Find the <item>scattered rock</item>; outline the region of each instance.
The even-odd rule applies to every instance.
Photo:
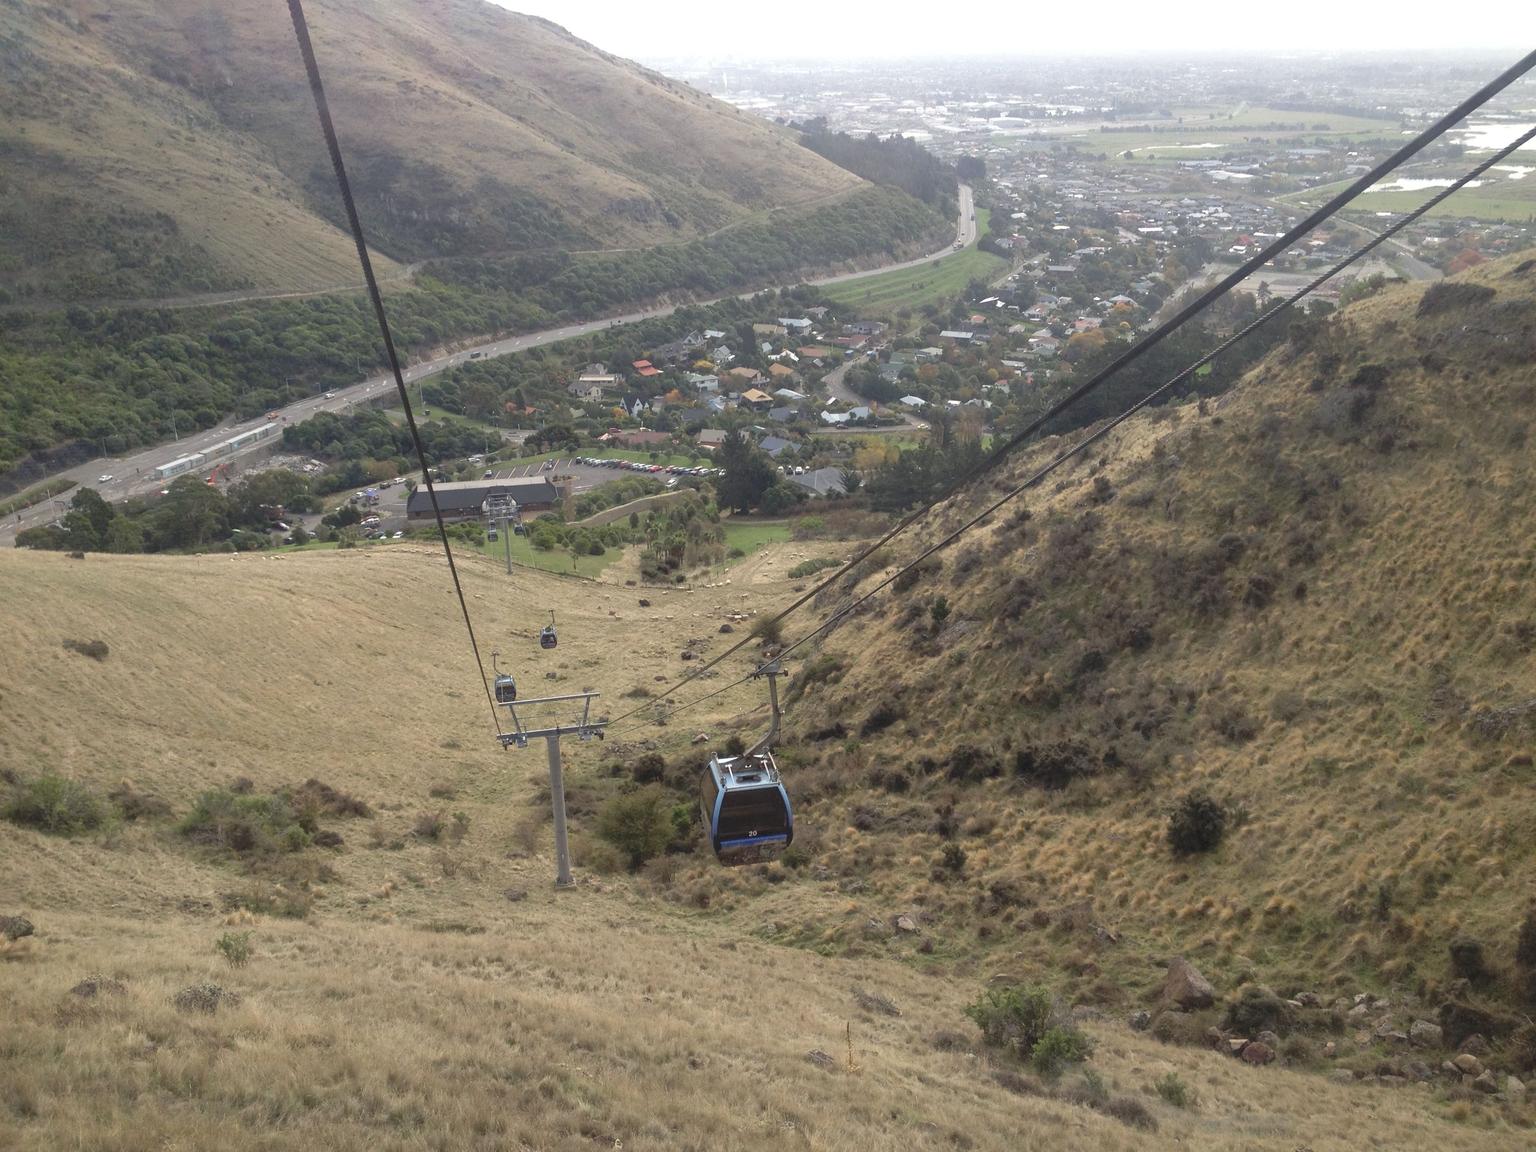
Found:
[[[1316,1008],[1321,1006],[1321,999],[1317,994],[1310,992],[1301,992],[1296,995],[1295,999],[1301,1006],[1309,1008]]]
[[[1409,1036],[1405,1033],[1398,1030],[1390,1029],[1378,1032],[1377,1038],[1382,1041],[1391,1044],[1404,1046],[1410,1043]]]
[[[20,916],[0,916],[0,935],[10,942],[34,934],[34,926],[27,918]]]
[[[1347,1016],[1357,1020],[1362,1019],[1370,1015],[1372,1010],[1369,1005],[1362,1003],[1358,1003],[1348,1010]]]
[[[1461,1074],[1460,1071],[1452,1061],[1448,1060],[1442,1062],[1440,1070],[1446,1076],[1454,1078],[1459,1078]]]
[[[1330,1040],[1324,1044],[1323,1052],[1324,1058],[1332,1059],[1337,1055],[1338,1047],[1336,1042]]]
[[[731,624],[727,623],[721,625],[718,631],[722,634],[730,634],[734,632],[734,628]]]
[[[508,901],[513,903],[520,902],[526,899],[528,895],[527,889],[512,887],[504,890],[504,896]]]
[[[1243,1048],[1240,1054],[1240,1058],[1247,1063],[1257,1066],[1267,1065],[1275,1060],[1275,1050],[1268,1045],[1257,1041],[1252,1041]]]
[[[888,998],[880,994],[868,992],[858,988],[853,988],[854,999],[860,1007],[867,1011],[886,1016],[898,1017],[902,1015],[900,1009]]]
[[[691,743],[694,745],[708,744],[710,738],[707,733],[701,733],[696,734],[692,739]]]
[[[1229,1051],[1227,1037],[1220,1029],[1213,1026],[1204,1029],[1203,1039],[1206,1046],[1215,1051],[1224,1053]]]
[[[1214,988],[1192,964],[1180,955],[1170,962],[1162,992],[1164,999],[1172,1002],[1187,1010],[1203,1009],[1213,1006],[1215,997]]]
[[[1128,1024],[1133,1031],[1144,1032],[1150,1028],[1151,1022],[1151,1015],[1148,1011],[1142,1010],[1131,1014],[1128,1020]]]
[[[1497,1077],[1490,1070],[1485,1070],[1473,1079],[1471,1086],[1477,1091],[1490,1095],[1497,1093],[1500,1087]]]
[[[1338,1084],[1353,1084],[1355,1079],[1353,1072],[1347,1069],[1333,1069],[1329,1074],[1329,1080]]]
[[[820,1049],[812,1049],[806,1056],[809,1062],[820,1068],[828,1070],[834,1068],[836,1063],[834,1058]]]
[[[697,658],[696,654],[690,649],[685,649],[680,654],[680,659],[687,661],[691,661]]]
[[[1272,1031],[1266,1030],[1258,1033],[1254,1038],[1256,1041],[1264,1044],[1272,1049],[1278,1050],[1280,1043],[1280,1037]]]
[[[1459,1047],[1460,1052],[1480,1057],[1487,1054],[1489,1046],[1485,1038],[1481,1034],[1475,1033],[1466,1038]]]
[[[914,918],[908,914],[902,914],[897,917],[895,921],[895,926],[898,931],[906,933],[916,933],[918,930],[918,926]]]
[[[1403,1074],[1411,1080],[1422,1083],[1431,1080],[1433,1076],[1433,1071],[1429,1066],[1421,1061],[1410,1060],[1404,1063],[1402,1067]]]
[[[98,974],[93,974],[86,977],[69,990],[70,994],[85,999],[93,999],[100,995],[119,995],[126,992],[126,986],[122,981]]]
[[[1387,1086],[1396,1087],[1404,1086],[1409,1082],[1405,1077],[1393,1074],[1384,1074],[1377,1078],[1380,1083]]]
[[[344,846],[344,841],[341,835],[332,830],[322,829],[314,834],[312,843],[317,847],[330,848],[340,848]]]
[[[642,598],[638,600],[638,607],[646,608],[651,606],[651,601],[647,599]]]
[[[203,983],[186,988],[176,994],[173,1000],[175,1007],[183,1011],[195,1011],[211,1014],[215,1013],[221,1007],[233,1008],[239,1005],[241,998],[239,994],[212,983]]]
[[[1440,1026],[1429,1021],[1420,1019],[1413,1021],[1409,1028],[1408,1037],[1414,1045],[1422,1047],[1439,1047],[1443,1041],[1443,1030]]]
[[[1512,1097],[1524,1097],[1526,1090],[1526,1084],[1514,1076],[1510,1075],[1504,1080],[1503,1090],[1506,1095]]]
[[[1252,1042],[1245,1038],[1232,1038],[1225,1041],[1232,1056],[1240,1056],[1243,1050]]]
[[[1452,1063],[1460,1073],[1475,1077],[1481,1075],[1484,1071],[1484,1066],[1477,1056],[1465,1052],[1453,1058]]]

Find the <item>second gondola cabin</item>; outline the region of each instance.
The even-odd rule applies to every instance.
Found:
[[[701,813],[716,857],[722,864],[733,865],[765,862],[778,856],[793,841],[793,812],[771,752],[734,757],[712,756],[701,782]]]

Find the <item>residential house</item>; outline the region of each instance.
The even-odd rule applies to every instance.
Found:
[[[749,389],[768,382],[766,377],[755,369],[747,367],[739,367],[728,370],[724,375],[728,383],[736,388]]]
[[[884,323],[875,321],[858,321],[843,324],[843,333],[858,335],[866,337],[878,336],[884,333],[887,327]]]
[[[717,428],[703,428],[695,435],[695,441],[700,448],[707,451],[713,451],[720,447],[728,434],[725,430]]]
[[[967,330],[945,330],[940,333],[941,339],[953,340],[957,342],[970,342],[973,338],[974,332]]]
[[[914,408],[922,408],[927,404],[923,397],[909,394],[900,398],[900,403]]]
[[[783,337],[787,335],[787,329],[781,324],[753,323],[752,328],[755,337],[764,338]]]
[[[803,335],[809,332],[812,326],[812,321],[807,318],[781,318],[777,322],[788,331]]]
[[[918,363],[931,363],[941,361],[944,353],[942,348],[929,346],[918,350],[915,354],[915,358]]]
[[[732,363],[736,357],[734,352],[728,345],[720,344],[710,349],[709,358],[716,366]]]
[[[587,402],[600,402],[603,397],[603,388],[600,384],[587,382],[584,378],[570,383],[566,387],[568,394],[577,399]]]
[[[642,413],[646,411],[648,407],[646,399],[638,394],[632,394],[621,398],[619,405],[631,418],[638,419]]]
[[[831,411],[823,411],[819,417],[822,423],[831,426],[844,425],[848,423],[850,418],[849,413],[839,413]]]
[[[779,388],[774,391],[773,396],[781,400],[791,403],[800,403],[807,399],[805,395],[799,392],[789,388]]]
[[[805,346],[798,349],[798,354],[802,359],[817,360],[825,359],[833,354],[833,349],[828,346],[818,344]]]
[[[771,382],[783,385],[799,378],[794,369],[782,363],[775,363],[769,366],[768,373]]]
[[[702,374],[689,372],[685,377],[686,382],[700,393],[711,393],[718,392],[720,385],[718,376],[711,374]]]
[[[653,378],[661,375],[660,370],[655,367],[649,360],[642,360],[633,361],[632,365],[637,375],[643,378]]]
[[[785,406],[771,408],[768,413],[769,419],[777,423],[790,423],[798,416],[798,409]]]
[[[773,407],[773,400],[771,396],[757,388],[751,388],[741,394],[741,403],[755,411],[767,411]]]
[[[772,458],[777,459],[784,451],[798,447],[794,443],[774,435],[764,437],[759,443],[759,447]]]
[[[786,476],[788,481],[804,488],[816,497],[841,496],[846,494],[841,468],[825,467],[797,475]]]

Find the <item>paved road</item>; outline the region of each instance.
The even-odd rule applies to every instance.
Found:
[[[56,474],[96,488],[109,500],[116,501],[157,491],[165,482],[154,479],[154,468],[175,459],[206,450],[213,445],[269,422],[258,419],[239,422],[226,422],[215,428],[124,457],[97,459]],[[402,373],[408,385],[472,360],[491,359],[627,323],[668,315],[679,306],[664,306],[479,344],[411,366]],[[392,377],[378,376],[279,408],[277,420],[296,423],[321,411],[342,411],[355,403],[373,401],[396,388]],[[37,505],[0,525],[0,545],[11,541],[18,530],[50,522],[59,517],[71,494],[66,493],[62,499]],[[971,187],[961,184],[957,238],[970,244],[976,233]],[[829,284],[881,271],[922,265],[951,251],[949,247],[928,256],[868,271],[812,280],[812,284]],[[236,460],[250,452],[271,448],[271,440],[231,456],[221,457],[219,462]],[[755,293],[741,293],[739,298],[748,299]]]

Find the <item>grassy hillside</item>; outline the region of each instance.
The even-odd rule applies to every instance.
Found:
[[[429,548],[254,557],[128,558],[0,553],[1,672],[7,721],[0,742],[7,779],[59,771],[143,814],[72,837],[0,825],[0,915],[26,914],[38,931],[0,949],[9,1012],[0,1058],[0,1114],[10,1147],[224,1147],[646,1149],[1154,1149],[1225,1144],[1276,1150],[1428,1145],[1469,1151],[1512,1136],[1496,1116],[1491,1131],[1455,1124],[1428,1095],[1336,1087],[1311,1076],[1159,1044],[1112,1021],[1092,1023],[1098,1084],[1075,1077],[1055,1088],[981,1053],[960,1009],[999,967],[954,954],[947,926],[920,912],[921,933],[881,944],[882,898],[832,873],[700,868],[691,878],[594,874],[593,797],[624,787],[598,765],[629,762],[658,729],[618,732],[604,747],[568,742],[578,891],[552,892],[542,750],[503,754],[493,745],[440,557]],[[482,643],[519,669],[525,691],[600,688],[611,702],[679,666],[676,650],[691,637],[709,651],[728,612],[780,602],[782,562],[819,545],[779,545],[774,564],[741,564],[731,585],[635,603],[633,592],[525,573],[508,580],[490,561],[461,560]],[[256,796],[313,777],[368,804],[373,815],[323,817],[342,845],[243,859],[176,831],[200,792],[243,776]],[[764,722],[755,689],[744,688],[693,714],[679,733],[745,731]],[[861,934],[863,954],[826,957],[773,937],[814,925]],[[806,844],[849,836],[825,809],[802,825]],[[559,611],[561,648],[541,653],[533,635],[546,606]],[[1151,1087],[1172,1074],[1195,1095],[1191,1108],[1165,1103]],[[213,945],[248,932],[249,961],[230,967]],[[176,996],[209,981],[242,998],[204,1013],[210,995]],[[94,638],[108,645],[100,661],[62,644]],[[421,816],[440,811],[450,831],[429,840]],[[927,866],[891,860],[890,876]]]
[[[1430,1017],[1447,1000],[1500,1012],[1509,1067],[1536,1060],[1518,1028],[1535,992],[1514,961],[1517,931],[1536,892],[1536,818],[1531,751],[1536,733],[1536,484],[1529,441],[1536,325],[1536,263],[1502,261],[1444,288],[1405,287],[1376,295],[1325,323],[1307,322],[1226,397],[1145,415],[931,563],[900,592],[884,594],[836,632],[809,665],[792,726],[804,740],[805,788],[861,831],[829,847],[829,868],[865,881],[887,907],[921,906],[963,940],[965,953],[1053,972],[1078,994],[1112,1006],[1147,1002],[1169,953],[1186,952],[1226,990],[1251,982],[1332,996],[1370,991]],[[1198,787],[1227,807],[1227,837],[1215,851],[1175,857],[1166,839],[1169,810]],[[1001,479],[931,515],[916,536],[928,542],[1008,483]],[[1453,972],[1448,949],[1459,938],[1481,943],[1488,975]],[[1392,1059],[1394,1050],[1368,1033],[1340,1046],[1358,1060]],[[1073,907],[1076,930],[1040,932]],[[1016,479],[1062,445],[1010,466]],[[940,866],[951,844],[966,854],[959,869]]]
[[[0,77],[0,148],[5,156],[0,215],[0,286],[18,298],[124,298],[233,289],[301,289],[356,282],[355,264],[286,11],[281,5],[221,5],[202,0],[45,3],[14,0],[0,8],[0,36],[10,65]],[[831,198],[861,183],[768,125],[657,74],[603,53],[547,22],[477,0],[320,0],[307,10],[360,206],[387,277],[397,262],[502,251],[630,248],[692,239],[769,210]]]

